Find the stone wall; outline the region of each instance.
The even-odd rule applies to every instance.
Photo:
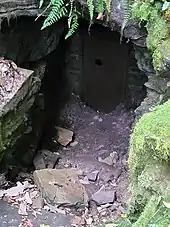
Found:
[[[68,47],[66,51],[66,67],[65,72],[70,84],[71,92],[76,93],[74,94],[81,95],[82,93],[81,81],[82,63],[82,44],[80,34],[81,33],[77,32],[75,34],[70,40]]]
[[[145,85],[147,89],[147,95],[146,97],[141,104],[136,110],[136,115],[137,119],[143,115],[144,113],[149,112],[157,105],[158,105],[166,101],[170,98],[169,93],[169,78],[167,77],[163,77],[159,75],[156,75],[152,65],[152,60],[150,56],[146,47],[135,46],[135,53],[139,69],[147,74],[148,80],[145,84]]]
[[[21,67],[27,63],[40,61],[40,65],[35,64],[34,73],[31,73],[23,88],[25,93],[20,95],[16,105],[13,105],[12,109],[6,110],[1,117],[1,133],[0,135],[1,145],[0,149],[5,151],[7,147],[13,147],[13,145],[23,132],[27,135],[32,132],[33,114],[33,111],[37,116],[42,107],[43,99],[42,93],[38,94],[41,83],[41,77],[44,73],[44,69],[46,62],[42,61],[48,55],[55,50],[60,38],[64,32],[66,27],[65,22],[61,20],[60,22],[42,31],[40,30],[44,19],[40,19],[35,22],[35,17],[41,12],[38,8],[39,0],[19,0],[17,1],[1,0],[0,17],[1,28],[0,33],[0,55],[17,63]],[[124,31],[124,37],[132,41],[137,63],[139,68],[144,74],[140,73],[139,77],[143,84],[143,74],[147,75],[148,80],[145,84],[147,91],[147,96],[141,104],[136,110],[137,119],[144,113],[149,111],[156,105],[165,101],[170,97],[168,73],[158,77],[152,67],[152,60],[146,48],[146,32],[144,28],[140,27],[138,22],[130,20]],[[82,78],[81,72],[82,68],[82,63],[81,59],[82,55],[82,45],[80,41],[79,33],[77,32],[72,40],[70,38],[70,49],[68,49],[66,73],[70,79],[69,83],[72,84],[72,92],[78,94],[82,94],[82,87],[79,85]],[[113,0],[109,22],[105,21],[99,22],[104,26],[110,27],[112,30],[120,32],[120,28],[123,22],[124,9],[123,8],[123,1]],[[86,1],[80,1],[81,5],[87,7]],[[17,143],[16,149],[19,150],[21,143]],[[137,89],[137,93],[141,93],[138,90],[138,85],[131,90]],[[42,130],[37,130],[38,136],[40,136]],[[131,75],[136,69],[131,68]],[[136,92],[132,93],[131,97],[136,96]],[[34,151],[37,143],[33,142]],[[23,141],[27,141],[27,136],[26,136]],[[10,155],[15,150],[11,150]],[[142,84],[139,85],[141,90]],[[28,143],[27,149],[30,143]]]
[[[146,85],[148,94],[146,98],[140,107],[135,111],[138,117],[142,115],[145,112],[149,111],[149,109],[161,102],[169,96],[165,90],[167,90],[167,87],[162,89],[158,92],[156,88],[152,86],[153,82],[153,78],[151,79],[152,75],[156,81],[155,73],[152,66],[152,59],[150,59],[149,54],[146,48],[146,30],[140,26],[138,22],[130,19],[124,31],[124,37],[128,38],[133,43],[139,68],[145,73],[146,73],[149,79],[148,83]],[[32,49],[34,53],[28,53],[24,54],[21,53],[23,49],[27,50],[28,43],[21,46],[20,44],[14,45],[8,39],[9,39],[5,34],[4,39],[2,39],[2,32],[0,38],[0,43],[3,44],[0,48],[0,55],[5,53],[9,59],[15,60],[17,56],[13,56],[7,52],[1,49],[3,46],[7,46],[7,44],[3,45],[6,36],[9,44],[11,43],[8,48],[9,51],[14,48],[13,52],[17,53],[18,58],[27,59],[39,59],[43,55],[47,54],[55,47],[57,42],[55,30],[56,31],[61,34],[60,31],[63,29],[64,25],[59,23],[56,26],[60,26],[60,29],[56,29],[55,26],[50,30],[46,30],[39,34],[40,39],[36,39],[36,45],[30,37],[31,37],[32,31],[26,32],[29,42],[34,46]],[[39,0],[35,0],[31,1],[30,0],[18,1],[14,3],[6,0],[3,0],[1,4],[0,17],[1,19],[6,18],[10,18],[14,16],[31,16],[36,16],[41,12],[38,8]],[[112,1],[111,12],[110,17],[108,23],[105,19],[102,23],[100,20],[100,23],[111,28],[112,30],[120,31],[120,28],[123,22],[124,12],[123,1],[114,0]],[[31,26],[25,26],[26,28],[31,27],[31,30],[35,28],[34,33],[35,35],[39,31],[42,23],[42,21],[36,21],[36,28]],[[81,6],[85,9],[87,9],[86,1],[79,1]],[[16,51],[16,46],[20,46],[20,52]],[[39,51],[43,49],[44,53],[36,53],[37,49]],[[77,72],[71,73],[76,77]],[[162,81],[167,81],[167,79],[158,79]],[[75,89],[79,89],[78,84],[77,84]],[[87,17],[86,12],[83,16]],[[76,57],[77,53],[72,55]],[[19,62],[22,60],[18,59],[16,60]],[[43,35],[45,39],[41,39]],[[47,47],[45,51],[44,45]],[[51,36],[51,39],[47,38]],[[97,20],[95,22],[99,23]],[[163,98],[165,94],[165,98],[161,99]],[[165,75],[168,77],[168,74]],[[31,45],[29,49],[31,49]],[[36,46],[36,50],[34,47]],[[75,64],[79,64],[78,62]]]
[[[0,158],[1,164],[0,168],[5,169],[9,167],[9,165],[14,166],[22,163],[25,167],[32,164],[32,160],[41,138],[45,120],[44,107],[44,94],[40,90],[46,67],[48,55],[55,50],[58,45],[60,37],[61,37],[65,29],[65,22],[61,21],[57,24],[41,32],[42,20],[35,22],[35,17],[27,17],[23,16],[16,19],[12,17],[9,21],[5,18],[1,24],[0,37],[0,57],[14,61],[20,68],[23,73],[23,81],[18,85],[19,87],[14,86],[15,95],[13,99],[10,97],[7,103],[0,110],[1,117],[0,126]],[[14,9],[17,7],[18,1],[13,5]],[[0,95],[2,91],[0,86]],[[5,0],[4,2],[1,4],[5,4]]]
[[[11,97],[5,101],[5,104],[1,103],[1,113],[0,120],[1,118],[0,125],[1,125],[0,132],[0,145],[1,143],[0,152],[0,161],[3,159],[3,165],[1,167],[6,167],[4,165],[9,164],[13,164],[9,162],[13,155],[18,153],[20,160],[24,156],[28,148],[25,145],[25,150],[20,151],[15,149],[16,142],[22,137],[26,134],[30,134],[37,129],[33,128],[32,120],[30,123],[30,111],[33,106],[35,102],[36,96],[40,88],[41,84],[41,80],[44,74],[46,63],[42,62],[38,64],[37,63],[35,71],[19,68],[19,72],[23,75],[21,81],[15,86],[13,88]],[[15,160],[18,162],[18,158]]]
[[[110,54],[112,53],[105,51],[99,47],[99,51],[88,50],[92,53],[87,53],[86,49],[86,55],[91,56],[91,58],[84,56],[85,49],[89,48],[85,44],[85,38],[88,29],[84,20],[75,34],[70,40],[68,44],[66,56],[66,63],[65,72],[69,81],[70,87],[72,92],[77,95],[84,99],[84,93],[87,93],[86,88],[86,84],[88,79],[91,85],[88,86],[93,86],[94,92],[97,93],[95,90],[95,86],[92,85],[94,78],[94,74],[97,70],[94,65],[91,61],[93,61],[98,58],[101,58],[103,62],[102,63],[108,67],[104,70],[103,75],[100,79],[101,83],[102,83],[101,88],[102,94],[107,93],[111,83],[111,90],[115,91],[114,84],[116,84],[117,77],[120,78],[122,73],[122,68],[124,68],[125,76],[124,81],[125,85],[122,78],[121,81],[122,86],[126,89],[126,93],[121,101],[124,101],[126,105],[130,108],[135,108],[140,105],[144,98],[146,94],[144,83],[147,81],[147,77],[143,71],[139,70],[135,57],[135,52],[133,48],[132,44],[125,44],[119,45],[119,39],[120,37],[118,33],[112,32],[106,29],[105,32],[103,31],[105,38],[103,38],[102,43],[105,50],[108,45],[110,45],[110,49],[113,49],[113,53],[111,57]],[[92,39],[89,35],[90,42],[92,43],[94,39],[93,50],[95,47],[97,40],[93,35],[94,32],[98,37],[102,26],[93,25],[91,29],[91,33]],[[89,71],[87,74],[85,71],[85,61],[88,61],[88,65]],[[110,72],[113,74],[111,76],[113,81],[107,80],[107,77]],[[96,82],[96,87],[98,86],[99,80],[99,75],[97,75]],[[123,47],[127,55],[120,54]],[[118,58],[118,54],[122,57],[116,61],[116,68],[115,65],[115,57]],[[108,66],[106,63],[110,57],[111,59],[111,64]],[[116,99],[119,100],[119,93],[116,93]],[[111,100],[112,106],[114,108],[114,100]],[[117,65],[119,65],[117,74],[116,72]],[[107,91],[104,91],[105,87],[107,87]],[[98,97],[100,100],[100,94]],[[102,68],[99,69],[102,70]],[[109,84],[106,83],[109,82]]]

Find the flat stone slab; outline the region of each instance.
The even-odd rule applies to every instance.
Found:
[[[85,189],[83,185],[79,182],[76,170],[72,169],[44,169],[40,170],[36,170],[33,175],[35,183],[38,187],[44,199],[49,203],[53,205],[59,204],[60,205],[70,206],[77,205],[87,205],[88,201],[88,197]]]
[[[92,200],[96,202],[98,206],[99,205],[102,205],[108,203],[113,203],[115,199],[115,191],[111,190],[106,190],[108,191],[102,190],[100,190],[98,191],[92,195]]]

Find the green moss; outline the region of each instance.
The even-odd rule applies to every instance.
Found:
[[[152,112],[143,115],[143,116],[136,124],[133,130],[130,140],[130,149],[128,162],[129,164],[131,179],[131,189],[132,197],[130,202],[129,211],[132,213],[138,212],[139,214],[142,212],[142,216],[149,212],[144,210],[147,208],[146,205],[153,196],[160,197],[166,197],[170,198],[170,136],[170,101],[168,101],[161,105],[154,108]],[[142,227],[147,226],[140,214],[139,220],[133,227]],[[161,223],[167,222],[162,218],[159,226],[165,226]],[[148,220],[147,216],[144,219]],[[158,216],[155,220],[160,218]]]
[[[167,22],[163,19],[158,11],[154,9],[151,13],[150,18],[147,23],[146,27],[148,32],[147,40],[147,46],[150,51],[153,52],[157,49],[158,45],[162,43],[162,41],[168,38],[169,34],[169,26]]]
[[[160,71],[162,67],[162,58],[160,50],[157,48],[156,48],[153,53],[152,56],[152,60],[154,67],[157,71]]]
[[[156,196],[152,196],[151,198],[145,207],[144,211],[142,213],[137,221],[131,226],[134,227],[144,227],[148,226],[159,227],[167,227],[170,222],[170,213],[168,209],[161,203],[160,198]]]
[[[142,118],[137,122],[133,130],[130,140],[130,150],[129,157],[128,161],[130,170],[133,177],[137,179],[136,177],[142,172],[146,165],[151,160],[156,160],[168,162],[170,161],[170,113],[169,115],[170,109],[170,101],[169,101],[155,108],[152,112],[144,114]]]
[[[169,39],[170,23],[166,22],[162,16],[161,12],[160,8],[161,10],[162,3],[158,1],[156,4],[151,3],[151,1],[144,1],[136,0],[134,3],[132,13],[133,17],[141,21],[145,21],[146,23],[146,28],[148,33],[146,41],[146,44],[148,49],[151,53],[153,60],[153,65],[156,71],[160,71],[162,64],[162,56],[160,53],[159,47],[164,40]],[[169,46],[168,49],[170,48]]]
[[[142,1],[135,1],[132,9],[132,17],[133,17],[141,21],[148,21],[148,20],[153,9],[153,8],[149,2],[145,1],[141,2]]]

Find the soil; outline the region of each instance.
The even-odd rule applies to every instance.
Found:
[[[72,131],[74,134],[73,140],[65,148],[57,143],[57,135],[54,139],[56,142],[52,155],[51,163],[54,162],[55,157],[60,157],[58,162],[55,166],[55,168],[65,168],[72,167],[78,169],[80,181],[85,187],[89,197],[89,206],[85,212],[82,208],[70,209],[64,215],[42,210],[42,214],[35,217],[28,215],[28,221],[32,223],[32,225],[20,225],[23,226],[32,226],[39,227],[43,223],[48,223],[51,227],[56,226],[72,226],[73,221],[77,223],[79,221],[84,223],[84,219],[91,221],[92,219],[93,224],[87,225],[88,226],[99,226],[108,221],[120,218],[120,215],[126,213],[126,203],[129,197],[128,184],[129,186],[129,177],[127,165],[128,150],[129,144],[129,138],[131,131],[131,126],[134,120],[134,113],[132,110],[128,110],[121,104],[113,111],[108,114],[97,112],[91,108],[83,104],[78,97],[72,96],[71,100],[67,104],[60,114],[60,122],[59,126]],[[25,222],[18,214],[17,210],[0,200],[0,210],[2,209],[6,212],[8,209],[8,213],[3,213],[1,219],[8,227],[9,224],[5,217],[13,216],[16,223]],[[29,179],[33,184],[31,173],[27,177],[23,177],[23,180]],[[21,173],[17,180],[22,181]],[[103,189],[108,193],[101,193]],[[74,226],[86,226],[83,224],[81,225],[73,225]],[[9,197],[7,201],[13,200]],[[20,201],[21,199],[17,197],[17,201]],[[16,205],[14,201],[12,205]],[[14,226],[18,226],[18,224],[14,224]],[[18,202],[16,204],[18,208]]]
[[[82,171],[84,176],[88,176],[88,174],[94,171],[98,172],[97,180],[93,182],[89,180],[89,184],[85,184],[86,189],[90,197],[103,186],[108,190],[113,190],[116,194],[114,205],[110,206],[101,213],[100,218],[105,219],[116,218],[120,216],[124,211],[125,204],[129,198],[129,194],[128,190],[129,180],[127,166],[127,161],[129,142],[129,138],[131,130],[131,126],[134,120],[134,113],[132,110],[128,110],[121,104],[113,111],[108,114],[97,112],[82,103],[79,99],[74,96],[73,95],[71,100],[61,112],[61,122],[60,126],[68,129],[74,131],[74,142],[66,147],[59,146],[58,150],[60,158],[57,168],[74,167]],[[115,159],[112,165],[109,165],[99,160],[108,157],[112,153],[116,154]],[[93,202],[92,204],[92,213],[96,209]]]

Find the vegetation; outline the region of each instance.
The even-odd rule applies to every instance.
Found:
[[[130,187],[131,189],[131,199],[128,205],[128,216],[118,222],[109,223],[104,227],[111,227],[115,226],[120,227],[166,227],[170,226],[170,152],[170,114],[169,116],[170,108],[170,101],[167,102],[154,108],[152,112],[144,114],[140,120],[136,124],[133,130],[130,140],[130,150],[128,162],[130,171],[131,183]]]
[[[154,108],[152,112],[144,114],[140,120],[136,124],[133,130],[130,140],[130,149],[128,162],[131,176],[131,189],[132,197],[129,206],[129,212],[141,214],[136,222],[133,227],[143,226],[147,226],[146,224],[154,214],[154,221],[155,227],[162,226],[162,227],[167,226],[167,220],[170,225],[170,214],[169,210],[161,208],[159,210],[156,201],[157,199],[158,201],[160,197],[169,202],[170,196],[170,168],[169,164],[170,160],[170,129],[170,115],[168,114],[170,111],[170,101],[167,102]],[[156,224],[157,221],[159,223],[158,219],[161,219],[160,224]],[[149,205],[154,203],[156,205]],[[163,224],[165,221],[166,225]]]
[[[40,15],[42,15],[47,11],[48,11],[48,15],[43,24],[42,29],[44,29],[49,26],[50,26],[58,21],[63,17],[67,18],[68,24],[68,32],[65,38],[67,39],[69,37],[75,32],[78,27],[78,13],[79,15],[76,5],[76,1],[74,0],[51,0],[47,3],[46,4],[45,0],[40,0],[40,4],[39,6],[40,8],[44,7],[45,8],[42,14]],[[109,11],[110,11],[111,0],[98,0],[96,8],[98,13],[102,13],[103,15],[104,10]],[[88,9],[90,17],[90,25],[92,24],[94,17],[94,13],[95,7],[94,0],[87,0]]]
[[[164,53],[161,53],[162,45],[163,41],[169,39],[170,31],[170,2],[169,2],[165,0],[134,0],[134,3],[132,9],[132,17],[137,19],[141,22],[144,22],[148,33],[146,42],[148,49],[151,53],[153,59],[153,63],[155,70],[159,72],[162,69],[163,65],[162,58]]]
[[[143,115],[143,116],[136,124],[130,139],[130,150],[128,162],[131,176],[131,185],[130,185],[132,196],[128,206],[129,216],[119,222],[109,223],[104,227],[110,227],[114,226],[123,227],[166,227],[170,226],[170,164],[170,113],[170,100],[162,105],[158,106],[151,112]],[[163,57],[170,56],[170,3],[165,0],[134,0],[132,5],[129,0],[124,0],[125,10],[124,20],[121,31],[121,36],[122,38],[124,28],[132,13],[132,17],[139,20],[141,24],[144,24],[148,33],[146,41],[147,46],[152,56],[154,67],[156,71],[160,71],[163,67]],[[64,17],[68,20],[68,31],[66,38],[70,37],[75,32],[78,27],[78,18],[79,14],[75,0],[50,0],[46,3],[44,0],[40,0],[40,8],[44,6],[44,10],[42,14],[46,11],[48,11],[48,15],[44,22],[42,29],[46,28]],[[88,8],[90,25],[93,23],[95,10],[103,15],[104,11],[110,12],[111,0],[98,0],[96,6],[93,0],[87,0],[87,4]]]

